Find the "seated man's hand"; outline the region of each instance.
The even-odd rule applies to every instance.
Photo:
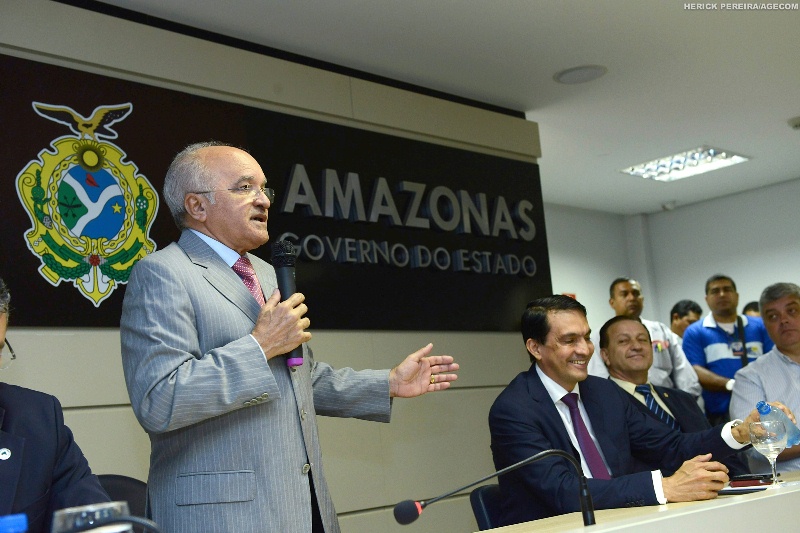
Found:
[[[724,464],[711,460],[711,454],[697,456],[690,460],[684,462],[678,471],[671,476],[663,479],[663,490],[668,502],[680,502],[713,499],[729,480],[727,473],[728,469]]]
[[[731,429],[734,439],[743,444],[750,442],[749,427],[750,423],[760,421],[760,415],[756,409],[753,409],[743,423]],[[780,402],[774,401],[776,402],[768,402],[771,407],[774,408],[779,409],[784,412],[791,421],[796,424],[796,418],[790,409]]]

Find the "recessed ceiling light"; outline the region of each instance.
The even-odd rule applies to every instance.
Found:
[[[705,146],[701,146],[695,149],[668,156],[630,167],[621,170],[621,172],[635,176],[660,181],[674,181],[747,161],[749,158],[726,150]]]
[[[555,74],[553,78],[556,82],[564,84],[577,84],[589,82],[599,78],[607,73],[607,68],[599,65],[585,65],[564,70]]]

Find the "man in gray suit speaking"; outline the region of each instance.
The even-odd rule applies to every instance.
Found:
[[[152,448],[148,484],[151,516],[168,533],[339,532],[339,526],[323,472],[316,419],[317,414],[389,422],[392,397],[411,397],[448,388],[458,366],[449,355],[430,356],[431,344],[412,354],[392,370],[336,370],[316,360],[305,344],[311,337],[303,294],[295,293],[281,303],[274,268],[248,252],[268,242],[268,211],[274,196],[257,161],[243,150],[213,142],[191,145],[176,156],[165,177],[164,197],[182,233],[178,241],[136,263],[127,287],[121,320],[122,359],[127,386],[135,415],[150,436]],[[281,355],[303,345],[304,364],[290,369]]]

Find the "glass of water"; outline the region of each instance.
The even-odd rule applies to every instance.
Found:
[[[61,533],[72,531],[77,528],[83,528],[90,527],[87,531],[107,533],[133,533],[131,523],[119,523],[91,528],[95,524],[100,524],[109,519],[130,515],[127,501],[115,501],[68,508],[56,511],[54,515],[51,533]]]
[[[749,429],[751,441],[754,448],[768,459],[770,463],[772,471],[773,487],[778,485],[776,466],[776,461],[779,454],[786,448],[787,442],[787,434],[785,426],[782,421],[774,420],[749,423]]]

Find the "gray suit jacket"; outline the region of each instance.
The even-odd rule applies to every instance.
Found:
[[[325,529],[328,533],[340,531],[324,475],[315,414],[366,419],[388,422],[391,409],[387,371],[335,370],[323,363],[315,362],[305,345],[305,364],[290,372],[282,356],[266,361],[256,341],[250,335],[260,308],[240,279],[205,242],[189,231],[184,231],[180,240],[136,263],[127,286],[121,321],[122,358],[126,382],[134,412],[151,439],[151,458],[148,484],[152,518],[168,533],[235,532],[311,532],[311,508],[308,471],[310,467]],[[275,272],[269,264],[249,254],[266,297],[276,288]]]

